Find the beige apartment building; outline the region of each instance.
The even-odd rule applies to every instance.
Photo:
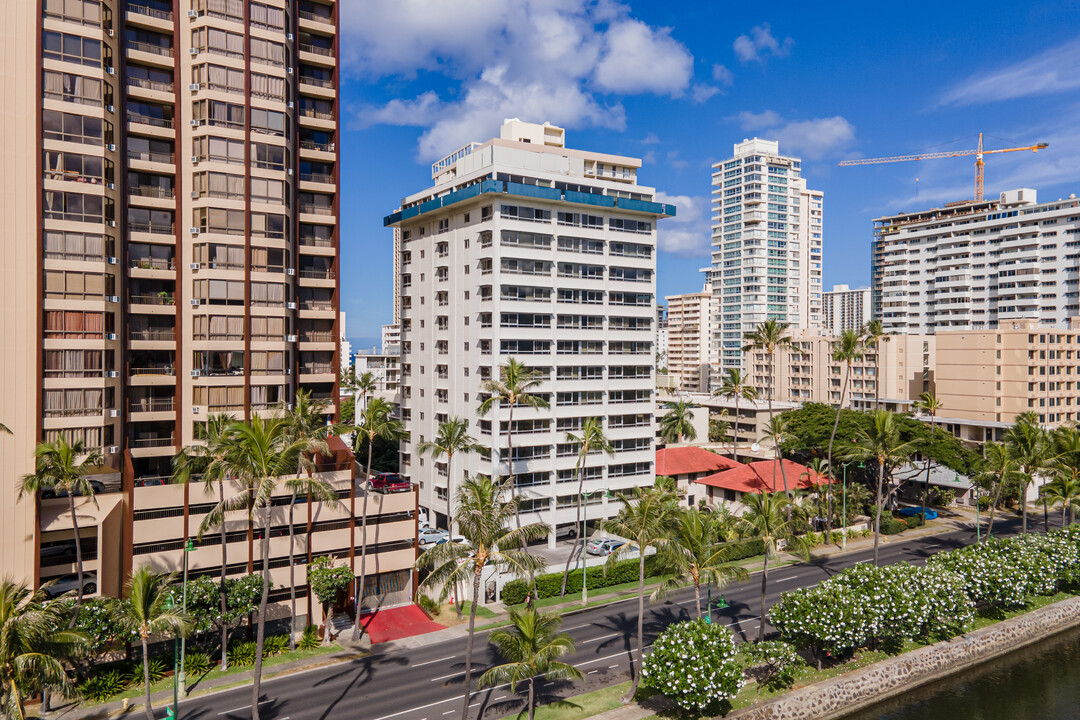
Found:
[[[708,392],[710,384],[710,349],[711,345],[710,328],[714,316],[712,309],[715,303],[711,288],[706,287],[702,292],[690,294],[667,296],[667,367],[669,376],[674,379],[676,388],[683,392]]]
[[[0,192],[5,219],[5,260],[0,291],[5,339],[0,355],[0,419],[13,433],[0,436],[0,565],[8,573],[37,582],[71,573],[74,538],[64,499],[16,499],[19,476],[31,471],[35,443],[64,436],[101,453],[99,504],[80,503],[79,522],[94,590],[117,595],[126,572],[142,563],[177,570],[182,548],[213,501],[198,487],[166,486],[172,455],[193,441],[195,425],[216,412],[239,418],[272,411],[302,388],[336,408],[338,369],[339,4],[330,0],[4,0],[0,5],[3,162],[6,169]],[[304,552],[354,556],[349,512],[305,508]],[[228,539],[230,573],[251,568],[253,533],[239,520]],[[324,464],[329,477],[351,499],[354,466],[346,448]],[[190,556],[193,573],[217,573],[222,553],[204,541]],[[275,524],[271,564],[277,594],[287,593],[288,565]],[[393,532],[383,525],[379,542],[401,535],[397,568],[407,567],[412,543],[404,521]]]
[[[876,402],[889,409],[907,411],[920,394],[933,388],[936,342],[933,335],[897,335],[885,337],[878,348],[867,348],[862,359],[853,363],[847,395],[843,406],[859,410],[874,407]],[[847,365],[832,360],[832,344],[837,337],[808,329],[791,331],[791,347],[778,351],[774,360],[776,366],[773,399],[791,402],[818,402],[836,405],[840,402]],[[769,359],[764,352],[748,352],[749,380],[765,398],[770,382]]]
[[[1080,417],[1080,318],[1073,317],[1067,329],[1051,327],[1035,319],[999,322],[997,330],[977,330],[937,331],[937,351],[936,392],[943,405],[942,415],[950,419],[1009,425],[1024,412],[1036,412],[1041,423],[1052,426],[1077,421]]]

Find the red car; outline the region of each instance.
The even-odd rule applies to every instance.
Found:
[[[375,491],[388,492],[394,492],[407,491],[411,489],[411,483],[407,480],[403,478],[397,473],[387,472],[375,474],[371,481],[372,487]]]

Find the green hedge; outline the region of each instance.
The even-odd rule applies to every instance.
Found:
[[[618,562],[605,573],[605,565],[588,567],[588,588],[592,591],[638,580],[638,559],[632,558]],[[559,596],[562,586],[563,572],[554,572],[536,576],[537,600]],[[507,605],[515,605],[524,602],[529,588],[527,580],[517,579],[507,582],[502,591],[502,602]],[[732,561],[739,560],[763,554],[763,543],[759,540],[755,540],[729,545]],[[566,590],[567,594],[580,593],[582,589],[582,570],[576,569],[570,572],[567,578]],[[646,557],[645,566],[646,579],[665,574],[658,557],[653,555]]]
[[[897,534],[909,528],[906,522],[898,520],[896,518],[885,516],[887,517],[882,517],[881,522],[880,530],[883,535],[890,535]]]

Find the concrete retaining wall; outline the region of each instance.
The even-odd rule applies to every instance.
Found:
[[[952,639],[881,661],[863,669],[791,691],[774,700],[737,711],[727,717],[742,720],[833,720],[891,697],[1047,638],[1080,624],[1080,598],[1071,598],[1046,607]]]

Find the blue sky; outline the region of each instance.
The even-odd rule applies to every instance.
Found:
[[[754,136],[779,140],[781,152],[801,156],[809,186],[825,192],[824,275],[826,290],[836,283],[868,285],[872,217],[973,197],[973,158],[841,168],[838,160],[973,148],[981,131],[987,148],[1050,142],[1046,151],[990,156],[986,169],[986,195],[1017,187],[1035,187],[1044,201],[1080,190],[1080,3],[969,2],[903,3],[749,3],[587,0],[342,0],[342,309],[348,313],[348,336],[372,339],[392,316],[392,241],[380,221],[406,195],[430,185],[429,163],[467,142],[492,138],[505,117],[563,125],[569,146],[644,158],[638,182],[655,187],[679,206],[679,217],[659,224],[658,295],[699,291],[708,262],[710,165],[731,154],[733,143]]]

